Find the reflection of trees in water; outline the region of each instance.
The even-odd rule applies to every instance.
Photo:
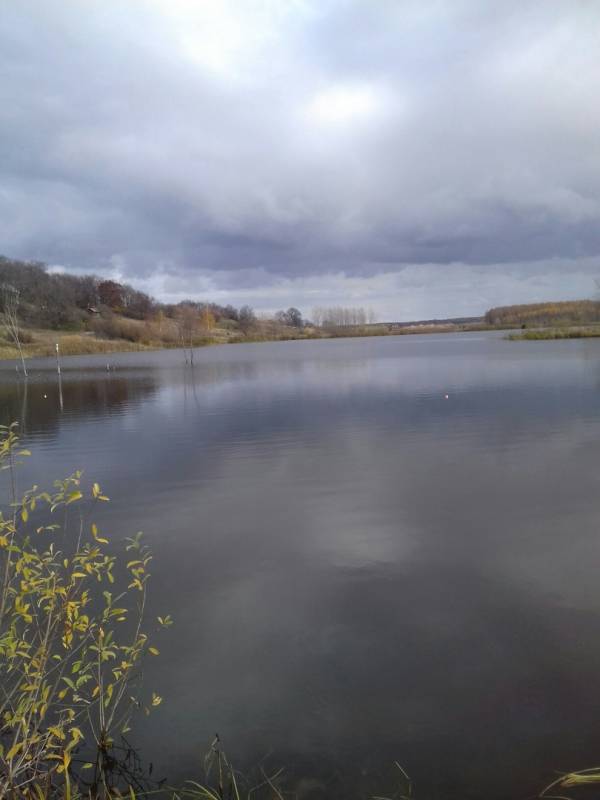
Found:
[[[206,362],[194,365],[193,369],[185,372],[183,380],[184,387],[188,385],[196,384],[200,389],[202,385],[214,385],[221,384],[227,381],[247,381],[256,378],[259,373],[259,363],[252,361],[238,361],[236,362]]]
[[[310,370],[319,369],[326,373],[329,364],[338,364],[333,361],[327,361],[322,365],[309,359],[294,358],[289,360],[277,359],[270,361],[248,360],[196,363],[193,369],[184,373],[183,383],[184,387],[194,384],[201,390],[202,386],[223,385],[227,383],[260,382],[266,387],[271,384],[279,384],[282,380],[299,375],[304,375]]]
[[[27,432],[31,429],[40,430],[54,430],[58,425],[62,413],[68,414],[70,418],[87,416],[119,410],[154,394],[158,388],[158,382],[153,375],[147,373],[142,377],[121,377],[113,375],[96,375],[92,378],[70,379],[63,377],[60,386],[57,380],[39,381],[32,382],[22,381],[0,384],[0,424],[8,424],[13,421],[18,421],[22,432]]]

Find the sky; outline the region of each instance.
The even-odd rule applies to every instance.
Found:
[[[295,305],[308,317],[314,306],[345,305],[373,307],[379,321],[476,315],[495,305],[596,296],[600,264],[600,2],[592,0],[96,0],[5,0],[0,11],[0,254],[46,262],[52,269],[121,279],[170,303],[188,297],[269,311]]]

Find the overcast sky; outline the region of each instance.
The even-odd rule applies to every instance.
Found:
[[[371,305],[382,320],[477,314],[494,304],[592,296],[600,273],[600,3],[596,0],[139,0],[4,0],[0,12],[0,251],[8,256],[42,260],[56,268],[114,276],[168,301],[190,296],[269,310],[296,304],[308,315],[316,304]]]

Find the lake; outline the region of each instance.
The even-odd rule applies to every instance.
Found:
[[[561,771],[592,766],[600,762],[600,340],[509,342],[500,334],[477,333],[216,346],[197,351],[195,368],[186,367],[180,350],[63,359],[61,410],[54,361],[33,359],[26,390],[12,363],[0,363],[0,423],[18,419],[34,458],[21,469],[20,484],[43,483],[81,468],[112,497],[98,517],[103,529],[118,539],[142,529],[155,554],[149,614],[172,614],[176,624],[161,636],[161,656],[147,663],[146,681],[165,701],[133,739],[159,775],[201,779],[202,757],[216,731],[230,756],[243,770],[267,756],[271,766],[283,765],[298,798],[350,798],[394,791],[394,759],[413,777],[419,799],[529,797]]]

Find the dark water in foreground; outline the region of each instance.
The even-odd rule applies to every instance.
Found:
[[[301,797],[353,797],[349,786],[389,792],[394,758],[414,777],[418,798],[526,798],[562,771],[600,763],[600,340],[509,343],[498,336],[480,334],[281,343],[216,347],[199,351],[195,370],[185,369],[179,352],[109,356],[113,371],[106,372],[106,357],[68,359],[63,364],[64,411],[60,411],[53,362],[35,361],[26,396],[12,366],[0,365],[0,422],[21,418],[35,459],[26,468],[21,484],[85,469],[113,498],[101,521],[115,536],[143,530],[155,553],[151,614],[171,612],[177,623],[163,639],[161,657],[148,664],[147,680],[166,700],[137,741],[158,772],[173,779],[199,776],[201,757],[215,730],[241,767],[272,753],[271,765],[287,764],[292,786],[300,774],[316,779],[296,786]]]

